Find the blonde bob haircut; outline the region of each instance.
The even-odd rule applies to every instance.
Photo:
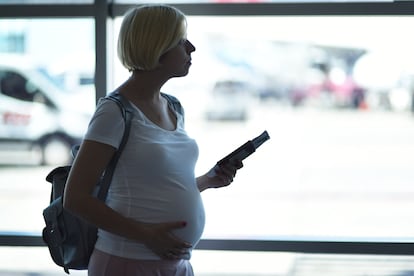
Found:
[[[187,25],[185,15],[179,10],[169,5],[145,5],[134,8],[130,10],[126,13],[122,22],[118,39],[117,49],[119,58],[124,67],[130,71],[141,70],[147,71],[155,69],[159,64],[160,57],[178,44],[180,40],[186,37],[186,31]]]

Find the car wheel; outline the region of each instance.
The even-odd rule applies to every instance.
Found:
[[[49,138],[43,143],[42,148],[42,165],[61,165],[61,166],[69,164],[71,157],[71,146],[66,140],[58,136],[54,136]]]

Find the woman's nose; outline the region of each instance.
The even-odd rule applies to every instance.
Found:
[[[188,40],[186,42],[186,48],[189,53],[194,52],[196,49],[194,45]]]

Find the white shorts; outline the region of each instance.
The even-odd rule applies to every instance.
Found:
[[[92,255],[89,263],[88,272],[88,276],[194,276],[192,266],[188,260],[138,260],[125,258],[112,255],[106,253],[95,249]]]

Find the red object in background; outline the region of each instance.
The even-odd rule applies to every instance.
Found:
[[[24,126],[29,124],[30,122],[31,115],[29,114],[25,114],[14,112],[8,111],[3,114],[3,120],[4,124],[9,125],[19,125]]]

